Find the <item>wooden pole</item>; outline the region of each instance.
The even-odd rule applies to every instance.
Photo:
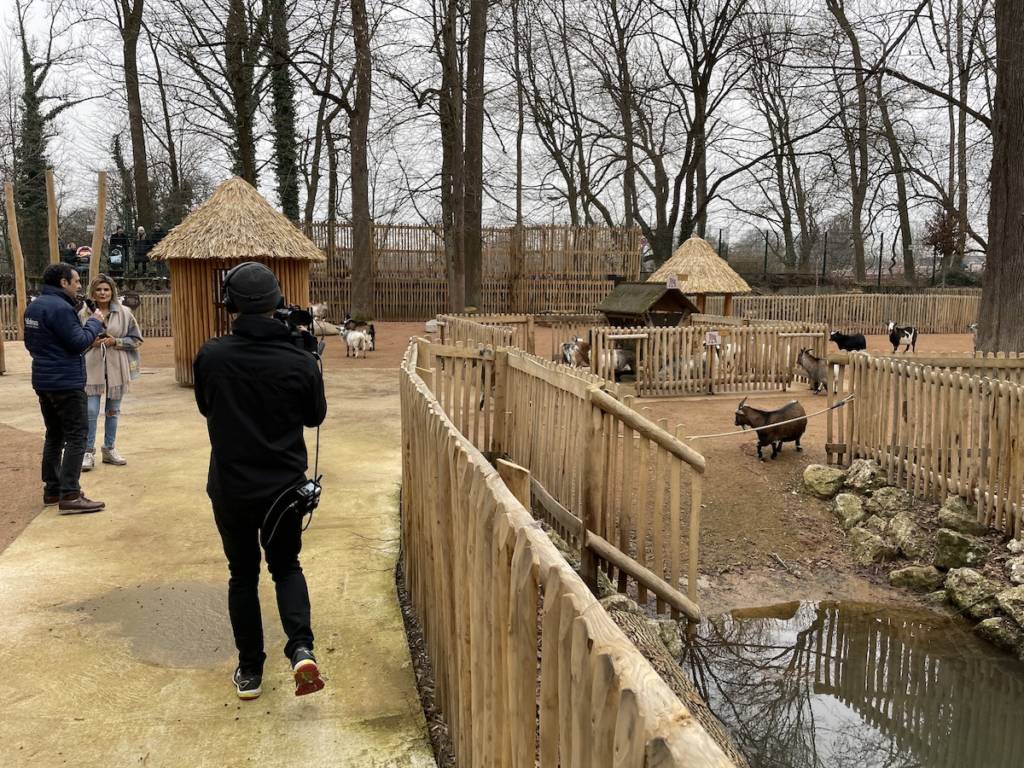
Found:
[[[106,201],[106,171],[98,171],[98,192],[95,225],[92,242],[92,254],[89,267],[89,277],[90,283],[98,277],[102,251]]]
[[[47,196],[48,229],[49,239],[49,247],[50,263],[55,264],[59,262],[58,228],[57,215],[57,203],[55,191],[54,177],[52,169],[47,169],[45,173],[45,177]]]
[[[723,302],[723,316],[731,316],[733,312],[732,305],[733,307],[733,298],[732,294],[725,294]]]
[[[12,252],[11,256],[14,269],[16,301],[17,310],[15,319],[17,331],[20,337],[22,333],[23,317],[27,306],[24,259],[19,236],[14,198],[14,188],[12,182],[5,182],[6,211]]]

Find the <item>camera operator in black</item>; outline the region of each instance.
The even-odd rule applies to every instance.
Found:
[[[279,614],[288,639],[284,654],[291,660],[298,696],[324,687],[314,658],[308,589],[298,558],[301,547],[301,516],[290,512],[282,515],[269,511],[282,494],[304,480],[308,458],[302,428],[319,426],[327,413],[322,378],[314,357],[294,344],[290,329],[272,315],[284,303],[278,280],[269,267],[248,261],[232,269],[224,279],[224,299],[227,310],[237,313],[230,335],[208,340],[193,363],[196,403],[207,420],[211,451],[207,489],[229,566],[229,612],[240,661],[233,678],[240,699],[259,697],[265,656],[258,588],[261,543],[275,585]]]

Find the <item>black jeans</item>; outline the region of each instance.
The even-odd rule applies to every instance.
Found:
[[[51,496],[80,493],[79,483],[88,428],[87,399],[84,390],[37,392],[46,431],[42,459],[41,473],[44,484],[44,495]]]
[[[214,515],[229,567],[228,608],[240,664],[243,671],[262,671],[265,653],[258,585],[260,570],[261,546],[274,528],[277,514],[271,515],[265,530],[261,531],[266,513],[276,494],[263,503],[240,505],[213,501]],[[289,659],[298,647],[313,648],[308,589],[298,558],[301,547],[301,517],[289,513],[280,522],[269,543],[264,546],[268,569],[274,581],[279,614],[287,639],[284,653]]]

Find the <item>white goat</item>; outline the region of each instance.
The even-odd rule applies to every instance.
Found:
[[[360,330],[342,330],[341,333],[346,342],[346,357],[352,356],[358,358],[361,350],[364,359],[368,350],[372,349],[372,342],[369,334]]]

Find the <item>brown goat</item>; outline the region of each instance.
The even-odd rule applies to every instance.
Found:
[[[796,450],[801,451],[800,441],[806,429],[807,422],[804,407],[797,401],[792,401],[773,411],[764,411],[745,404],[747,398],[744,398],[737,407],[735,414],[735,426],[750,427],[757,430],[757,453],[760,460],[765,461],[761,449],[768,444],[773,448],[771,458],[775,459],[781,451],[783,442],[795,442]],[[795,419],[795,421],[775,427],[770,426]]]

